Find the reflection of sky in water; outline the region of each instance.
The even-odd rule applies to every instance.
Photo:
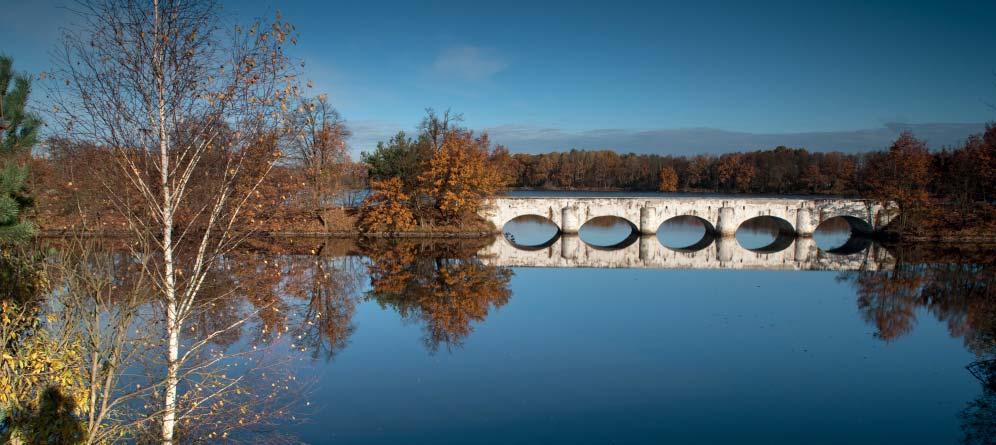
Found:
[[[670,248],[683,248],[691,246],[702,240],[706,234],[706,227],[699,218],[691,216],[682,216],[666,220],[658,229],[657,237],[661,244]]]
[[[842,246],[847,242],[851,235],[851,228],[848,222],[843,218],[830,218],[819,225],[813,235],[813,237],[820,249],[829,250]]]
[[[513,219],[504,225],[503,232],[505,238],[517,245],[524,246],[535,246],[543,244],[555,237],[560,229],[548,219],[544,217],[536,215],[524,215]]]
[[[736,231],[736,239],[743,248],[750,249],[759,249],[771,245],[779,236],[780,228],[778,222],[774,218],[762,217],[746,220]]]
[[[631,236],[634,230],[630,223],[622,218],[609,216],[593,218],[581,226],[578,233],[581,240],[590,245],[595,246],[612,246],[621,243]]]
[[[947,330],[946,324],[922,310],[913,334],[890,344],[876,338],[857,312],[855,290],[834,272],[792,272],[715,270],[541,269],[515,268],[510,302],[478,323],[462,347],[430,354],[424,348],[420,326],[368,300],[359,305],[353,320],[357,327],[348,347],[332,362],[300,361],[300,372],[321,382],[309,399],[316,413],[294,429],[304,442],[321,443],[334,438],[344,443],[383,444],[408,443],[543,443],[547,444],[612,443],[954,443],[959,434],[958,412],[979,392],[979,385],[963,367],[975,358]]]
[[[747,249],[761,249],[774,243],[779,237],[780,230],[790,230],[788,226],[781,227],[778,220],[774,218],[761,217],[745,221],[738,229],[736,233],[736,239],[741,246]],[[850,225],[842,218],[831,218],[817,227],[813,237],[820,249],[829,250],[842,246],[847,242],[851,235]],[[794,233],[786,232],[780,236],[794,237]]]

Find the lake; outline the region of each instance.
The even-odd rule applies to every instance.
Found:
[[[506,259],[478,254],[497,251],[485,242],[297,241],[297,252],[252,257],[280,267],[289,282],[297,270],[319,267],[327,278],[314,284],[327,292],[294,292],[288,284],[273,285],[301,324],[317,322],[313,314],[328,313],[318,334],[292,336],[274,343],[271,354],[292,357],[291,371],[311,386],[295,419],[275,427],[305,442],[364,444],[427,443],[838,443],[985,443],[996,426],[988,377],[995,316],[992,258],[933,257],[929,254],[870,246],[845,256],[827,253],[849,241],[847,224],[820,228],[815,237],[820,260],[797,260],[797,267],[751,267],[673,268],[500,266]],[[702,230],[694,220],[664,226],[654,241],[690,258],[715,248],[716,242],[701,242]],[[557,254],[544,237],[557,235],[540,221],[525,219],[505,227],[506,236],[545,256]],[[579,239],[587,246],[614,246],[627,239],[629,227],[616,219],[582,227]],[[752,253],[777,239],[778,228],[761,225],[739,230],[735,246],[758,257],[778,253]],[[868,249],[883,249],[872,263]],[[864,261],[825,260],[858,256]],[[513,245],[507,238],[492,242]]]
[[[996,271],[992,250],[883,246],[852,235],[845,220],[829,220],[810,238],[795,238],[764,218],[742,226],[734,238],[713,238],[696,218],[676,218],[663,224],[656,236],[634,236],[631,223],[613,218],[591,220],[577,235],[563,236],[543,218],[525,217],[512,220],[495,239],[443,240],[327,239],[289,238],[251,239],[223,259],[201,293],[204,310],[190,319],[184,345],[226,325],[236,328],[210,339],[210,353],[227,352],[222,377],[244,376],[245,389],[222,400],[260,425],[232,434],[241,440],[358,444],[442,444],[843,443],[990,443],[996,431]],[[159,349],[140,347],[155,365]],[[135,335],[161,332],[141,323]],[[125,385],[141,385],[132,372]],[[126,255],[118,255],[112,264],[127,264]],[[134,280],[119,277],[121,287]]]

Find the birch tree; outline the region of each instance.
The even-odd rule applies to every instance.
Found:
[[[134,194],[108,189],[118,211],[125,215],[139,246],[150,246],[155,260],[150,263],[150,278],[161,306],[166,362],[159,415],[162,444],[174,444],[177,424],[184,411],[178,405],[178,389],[186,364],[217,333],[181,346],[181,333],[188,319],[200,309],[198,297],[210,269],[247,234],[243,218],[258,204],[254,202],[261,181],[280,154],[275,145],[288,104],[294,102],[298,93],[293,63],[283,50],[296,42],[293,27],[277,15],[273,21],[258,20],[247,27],[224,24],[217,2],[210,0],[78,0],[72,8],[78,23],[64,33],[53,76],[58,86],[51,90],[54,111],[70,138],[112,149],[114,161]]]

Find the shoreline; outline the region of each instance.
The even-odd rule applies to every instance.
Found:
[[[401,239],[478,239],[501,235],[501,231],[429,231],[375,232],[365,233],[358,230],[314,231],[255,231],[245,236],[252,239],[267,238],[337,238],[341,239],[362,238]],[[937,235],[905,237],[893,237],[886,233],[869,236],[874,241],[887,244],[897,243],[920,244],[927,245],[931,244],[952,245],[977,244],[996,244],[996,234],[990,235],[957,236],[949,235]],[[123,238],[131,237],[133,233],[129,231],[98,231],[76,232],[64,230],[43,230],[38,233],[38,238],[64,238],[73,236],[92,237]]]
[[[500,231],[415,231],[393,232],[374,232],[366,233],[356,230],[350,231],[255,231],[245,236],[252,239],[266,238],[292,238],[296,237],[307,238],[339,238],[343,239],[356,238],[381,238],[386,239],[399,238],[414,239],[423,238],[450,239],[459,238],[474,239],[501,235]],[[42,230],[38,234],[38,238],[64,238],[72,236],[89,237],[125,238],[133,236],[133,232],[127,231],[90,231],[82,232]]]

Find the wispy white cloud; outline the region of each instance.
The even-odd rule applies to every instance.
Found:
[[[350,154],[354,159],[358,160],[362,151],[370,152],[375,150],[377,142],[386,141],[395,135],[400,130],[405,128],[402,125],[395,123],[381,121],[367,120],[361,120],[357,121],[349,121],[348,124],[353,134],[349,141]]]
[[[508,64],[501,56],[491,51],[475,46],[462,45],[446,48],[438,54],[431,68],[433,73],[439,77],[464,81],[480,81],[488,79],[507,68]]]

